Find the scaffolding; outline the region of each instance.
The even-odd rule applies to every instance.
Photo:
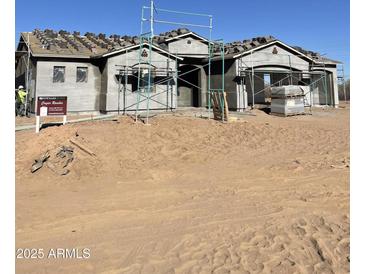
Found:
[[[118,115],[120,112],[120,100],[121,92],[123,95],[123,115],[129,110],[135,110],[134,118],[136,123],[141,117],[140,113],[143,108],[146,112],[144,123],[149,125],[149,121],[151,106],[151,102],[159,105],[167,111],[173,111],[177,106],[178,80],[189,84],[201,90],[203,89],[181,77],[187,74],[192,73],[199,69],[208,69],[208,85],[207,89],[208,111],[209,120],[211,116],[211,93],[218,92],[223,94],[224,90],[224,40],[212,40],[213,22],[213,16],[208,14],[194,13],[163,9],[156,7],[154,1],[150,0],[150,6],[142,6],[141,23],[141,30],[139,38],[139,45],[138,60],[133,60],[128,57],[128,51],[126,51],[126,64],[122,65],[117,65],[118,77]],[[207,62],[199,67],[195,67],[187,72],[180,73],[178,63],[179,53],[167,51],[167,57],[165,61],[152,59],[153,54],[155,31],[155,24],[176,25],[184,27],[194,27],[208,29],[209,33],[208,48],[208,53],[202,57],[207,58]],[[212,57],[219,55],[222,59],[221,88],[211,89],[211,69]],[[184,15],[202,18],[209,22],[205,24],[197,24],[189,22],[180,22],[161,20],[156,16],[162,13]],[[133,79],[137,81],[137,85],[136,89],[128,88],[129,83],[128,79]],[[133,95],[136,99],[132,104],[126,104],[127,98],[127,94]],[[163,67],[155,68],[153,64],[162,62],[167,64]],[[162,101],[156,97],[166,93],[166,101]],[[145,23],[149,23],[149,30],[144,33]],[[171,66],[172,55],[175,60],[175,66]],[[137,62],[137,65],[128,65],[129,61]],[[156,81],[156,75],[162,78]],[[222,122],[226,117],[222,113]],[[224,104],[223,99],[219,104]],[[165,84],[165,88],[160,87]]]
[[[154,102],[158,104],[160,109],[173,110],[174,106],[173,97],[173,87],[172,83],[176,81],[176,68],[171,67],[170,59],[170,55],[164,60],[152,60],[152,54],[148,54],[148,58],[147,62],[142,62],[141,58],[135,59],[129,58],[128,55],[129,51],[126,49],[126,65],[117,65],[118,77],[118,113],[119,115],[121,110],[120,101],[121,92],[123,95],[123,108],[122,106],[123,115],[125,115],[127,111],[135,110],[135,119],[138,120],[138,113],[136,110],[140,109],[140,104],[146,102],[146,110],[147,112],[146,123],[148,123],[150,107],[150,101]],[[149,48],[153,45],[147,41],[151,38],[142,36],[143,41],[139,47],[139,55],[142,55],[143,46],[147,44]],[[164,93],[166,94],[166,101],[157,100],[154,98]],[[166,67],[153,68],[152,63],[165,63]],[[137,97],[136,101],[132,100],[132,103],[128,103],[127,95],[133,96],[131,98]],[[157,76],[156,75],[163,79],[156,81],[151,80]],[[137,66],[128,64],[130,61],[137,62]],[[137,82],[134,89],[130,82]],[[157,92],[152,94],[151,90],[153,87]],[[161,88],[162,83],[166,85],[166,88]],[[127,87],[131,84],[131,88]]]
[[[29,114],[29,110],[28,112],[29,107],[29,103],[30,89],[30,82],[32,77],[31,73],[30,64],[31,53],[30,44],[29,32],[28,31],[26,40],[25,42],[25,38],[23,35],[23,42],[19,42],[25,44],[26,48],[26,50],[17,50],[16,53],[20,54],[23,61],[25,65],[25,72],[24,83],[26,92],[25,105],[25,115],[28,116]]]
[[[238,76],[242,87],[245,79],[249,81],[245,85],[249,84],[252,102],[251,107],[255,108],[255,97],[260,94],[270,90],[271,87],[277,86],[298,84],[299,85],[307,88],[304,92],[306,100],[306,106],[310,107],[310,111],[314,105],[314,93],[318,93],[318,99],[315,100],[320,104],[320,95],[325,97],[324,105],[334,105],[333,95],[330,95],[330,101],[328,98],[328,94],[327,73],[325,65],[323,61],[316,66],[311,65],[307,70],[301,70],[295,69],[295,65],[303,65],[293,62],[290,57],[294,55],[276,53],[276,55],[288,56],[288,65],[286,69],[281,68],[275,69],[267,69],[260,67],[264,62],[270,62],[270,58],[262,60],[253,60],[253,51],[251,51],[249,61],[245,62],[242,58],[238,58]],[[285,75],[275,82],[271,81],[269,82],[259,75],[266,74],[275,75]],[[257,90],[255,88],[255,81],[256,79],[260,81],[264,84],[264,87]],[[268,63],[267,67],[275,67],[275,64]],[[271,53],[261,52],[259,53],[262,54],[272,55]],[[300,56],[299,54],[295,55],[293,56]]]
[[[337,76],[338,86],[341,87],[343,94],[343,98],[345,102],[346,103],[347,103],[347,99],[346,82],[345,76],[344,67],[343,63],[339,64],[338,65],[337,72]]]

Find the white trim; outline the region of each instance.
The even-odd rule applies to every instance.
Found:
[[[114,51],[101,55],[101,57],[106,57],[111,55],[120,53],[124,51],[130,50],[131,49],[140,47],[140,45],[135,45],[127,47]],[[176,57],[174,58],[176,59],[183,60],[183,58],[177,56],[171,53],[153,45],[151,45],[152,47],[153,48],[166,54],[170,56]],[[143,45],[150,45],[146,42],[144,42]],[[99,55],[98,57],[100,57]]]
[[[207,57],[210,55],[206,54],[191,54],[186,53],[182,54],[177,54],[181,57],[195,57],[199,58],[197,57],[201,58],[203,57]]]
[[[45,53],[34,53],[36,54],[31,54],[35,57],[41,57],[58,58],[67,58],[84,59],[90,59],[95,56],[78,55],[63,55],[59,54]]]
[[[278,40],[275,40],[273,41],[254,48],[250,50],[246,51],[243,52],[233,56],[234,59],[238,57],[242,56],[246,54],[248,54],[254,51],[256,51],[260,49],[277,43],[285,47],[289,48],[300,55],[307,59],[311,60],[312,62],[316,62],[315,60],[308,56],[300,52],[288,45]]]
[[[192,35],[208,43],[210,43],[208,42],[210,41],[205,38],[195,33],[190,31],[190,32],[183,34],[173,37],[171,37],[165,40],[167,42],[177,39],[187,36]]]

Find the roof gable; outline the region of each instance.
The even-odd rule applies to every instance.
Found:
[[[173,37],[168,38],[164,41],[168,43],[169,42],[180,39],[188,37],[192,37],[199,41],[206,43],[209,43],[209,40],[191,31],[190,32]]]
[[[97,56],[98,57],[107,57],[123,53],[129,51],[134,50],[140,48],[140,45],[131,45],[133,46],[126,47],[110,52]],[[177,56],[161,48],[154,45],[151,45],[152,49],[153,49],[160,52],[164,55],[170,56],[171,57],[175,59],[183,60],[183,58]],[[149,43],[145,42],[143,44],[143,48],[145,48],[149,47]]]
[[[308,56],[299,51],[292,47],[284,43],[279,40],[275,40],[270,42],[253,48],[234,55],[232,57],[235,59],[251,53],[252,52],[258,51],[262,49],[266,48],[272,45],[279,45],[288,50],[293,52],[299,57],[311,62],[314,62],[314,60]]]

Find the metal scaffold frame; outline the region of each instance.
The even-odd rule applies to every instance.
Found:
[[[173,87],[171,83],[172,81],[176,81],[176,68],[172,68],[170,62],[170,53],[166,60],[152,60],[152,54],[148,54],[148,58],[147,62],[143,61],[141,57],[145,45],[147,46],[149,51],[152,51],[152,43],[150,43],[150,38],[147,33],[140,36],[141,42],[139,46],[139,57],[135,59],[129,58],[127,54],[131,52],[126,49],[126,65],[116,65],[118,73],[118,113],[119,115],[121,110],[120,103],[120,96],[123,91],[123,114],[134,108],[139,109],[140,103],[147,102],[147,106],[146,109],[149,115],[150,106],[149,105],[150,101],[158,103],[161,107],[167,110],[173,110]],[[137,97],[137,102],[127,105],[127,92],[134,97],[135,93]],[[166,103],[164,103],[154,99],[154,97],[166,92]],[[160,67],[156,70],[150,65],[152,62],[157,63],[166,63],[166,67]],[[133,88],[128,88],[129,80],[131,78],[137,81],[137,86],[134,90]],[[164,78],[156,82],[152,81],[152,76],[156,73],[160,75],[162,74]],[[142,75],[145,70],[147,70],[147,79],[143,78]],[[161,89],[156,93],[151,93],[152,88]],[[158,85],[166,84],[167,88],[165,90]],[[131,60],[135,65],[128,65]],[[137,111],[134,119],[138,119]],[[148,114],[146,118],[146,123],[148,123]],[[144,68],[141,66],[147,66]]]
[[[132,67],[128,65],[117,65],[119,73],[118,86],[118,113],[120,113],[120,95],[122,84],[121,78],[123,78],[123,93],[124,98],[123,113],[124,115],[128,109],[135,107],[135,120],[137,123],[139,116],[140,106],[142,102],[146,102],[146,116],[145,124],[148,124],[150,113],[150,101],[153,101],[164,106],[168,110],[174,110],[174,95],[172,81],[174,81],[175,88],[177,93],[178,87],[178,80],[188,83],[194,87],[201,88],[180,77],[203,68],[208,67],[208,119],[211,115],[211,92],[224,92],[224,44],[223,40],[212,41],[213,19],[212,15],[198,13],[186,12],[157,8],[153,0],[150,0],[150,6],[142,6],[141,27],[141,32],[139,40],[139,45],[138,68]],[[191,27],[205,28],[209,30],[208,53],[208,62],[200,67],[197,67],[183,73],[179,74],[177,58],[175,63],[176,65],[174,69],[170,67],[169,58],[166,59],[166,69],[161,69],[166,77],[154,83],[153,77],[152,64],[160,61],[152,60],[153,40],[155,32],[155,24],[164,24]],[[219,54],[222,58],[222,89],[211,89],[211,68],[212,58],[216,55],[214,50],[218,46],[220,50]],[[185,15],[208,18],[209,24],[204,25],[187,22],[176,22],[157,19],[155,15],[159,13],[164,13]],[[138,84],[136,91],[128,90],[135,93],[137,102],[127,107],[125,98],[127,90],[127,80],[129,76],[137,78]],[[155,96],[167,92],[167,97],[166,104],[153,99]],[[167,88],[157,93],[152,92],[153,88],[158,89],[160,84],[167,83]],[[142,58],[142,52],[144,48],[148,48],[148,59],[146,63]],[[149,21],[149,32],[144,32],[144,23]],[[149,11],[149,17],[145,19],[145,10]],[[168,54],[177,56],[178,53],[169,52]],[[141,68],[141,65],[147,65],[147,68]],[[137,71],[137,75],[132,73]],[[177,97],[175,102],[177,105]]]
[[[222,65],[221,70],[222,68],[221,75],[221,88],[213,89],[211,87],[211,83],[210,79],[211,73],[211,59],[215,56],[215,52],[216,48],[210,46],[210,43],[209,46],[209,55],[208,59],[209,67],[208,90],[208,117],[210,120],[211,112],[211,97],[213,92],[216,92],[221,95],[219,96],[218,97],[220,108],[222,112],[221,116],[223,123],[226,119],[228,122],[228,117],[225,117],[225,110],[224,112],[225,106],[225,93],[224,95],[225,89],[225,76],[224,78],[225,73],[224,69],[225,65],[225,60],[224,56],[225,52],[224,39],[219,39],[221,40],[215,40],[214,42],[217,47],[219,50],[219,56],[221,57]]]
[[[310,102],[309,107],[312,108],[313,106],[313,93],[316,86],[320,83],[322,84],[325,96],[326,105],[330,104],[334,104],[332,96],[330,96],[331,102],[328,101],[328,96],[327,73],[326,68],[324,62],[320,63],[318,67],[312,67],[307,70],[293,70],[292,64],[293,65],[297,64],[291,61],[290,55],[280,54],[288,56],[289,69],[285,70],[284,69],[276,70],[261,69],[254,70],[255,66],[254,63],[259,63],[268,60],[257,60],[253,61],[252,56],[252,52],[251,50],[250,59],[250,64],[245,63],[240,57],[238,64],[238,70],[239,78],[242,79],[247,75],[250,83],[251,94],[252,98],[252,108],[256,107],[255,106],[255,96],[265,91],[269,88],[282,85],[283,81],[288,80],[289,84],[293,84],[293,79],[299,83],[303,86],[309,87],[309,91],[304,94],[305,96],[309,93],[310,98]],[[257,75],[257,73],[272,74],[287,74],[285,77],[273,83],[268,83],[264,78]],[[300,75],[319,75],[321,78],[314,80],[310,77],[305,79],[310,79],[309,83],[306,85]],[[255,80],[256,78],[263,81],[265,86],[264,88],[257,91],[255,89]],[[271,54],[269,53],[259,53],[262,54]]]
[[[347,104],[348,98],[346,88],[346,83],[344,67],[343,63],[341,63],[337,69],[337,76],[338,86],[341,86],[344,98],[345,103]]]
[[[31,76],[30,61],[31,55],[30,42],[29,33],[28,31],[26,42],[23,36],[23,42],[19,42],[22,43],[24,43],[26,46],[26,51],[17,51],[15,52],[22,53],[26,53],[26,56],[25,54],[20,57],[23,59],[27,58],[24,61],[24,63],[26,67],[25,70],[25,88],[26,92],[25,105],[25,115],[28,116],[29,114],[28,110],[29,108],[30,85]]]

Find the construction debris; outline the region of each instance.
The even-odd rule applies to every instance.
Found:
[[[56,153],[54,158],[47,162],[47,167],[49,168],[58,175],[64,175],[69,174],[70,170],[65,168],[73,161],[74,157],[73,155],[74,149],[73,147],[62,146],[57,153]]]
[[[48,151],[42,155],[39,159],[36,159],[34,164],[33,164],[31,168],[31,172],[33,173],[39,169],[43,167],[43,163],[48,160],[48,159],[50,156],[49,151]]]
[[[65,167],[74,159],[73,154],[74,149],[75,148],[71,147],[62,146],[61,150],[56,154],[56,158],[57,157],[61,158],[65,160],[63,166],[64,167]]]
[[[31,172],[33,173],[43,167],[43,165],[47,160],[46,166],[54,172],[59,175],[65,175],[69,173],[69,170],[65,168],[73,161],[74,157],[73,155],[74,149],[73,147],[61,146],[59,150],[55,155],[51,157],[50,152],[48,151],[42,155],[39,159],[36,159],[34,164],[33,164],[31,168]]]
[[[73,144],[79,148],[83,151],[90,155],[91,156],[96,156],[96,155],[93,151],[86,147],[87,146],[82,145],[75,140],[71,139],[68,141]]]

